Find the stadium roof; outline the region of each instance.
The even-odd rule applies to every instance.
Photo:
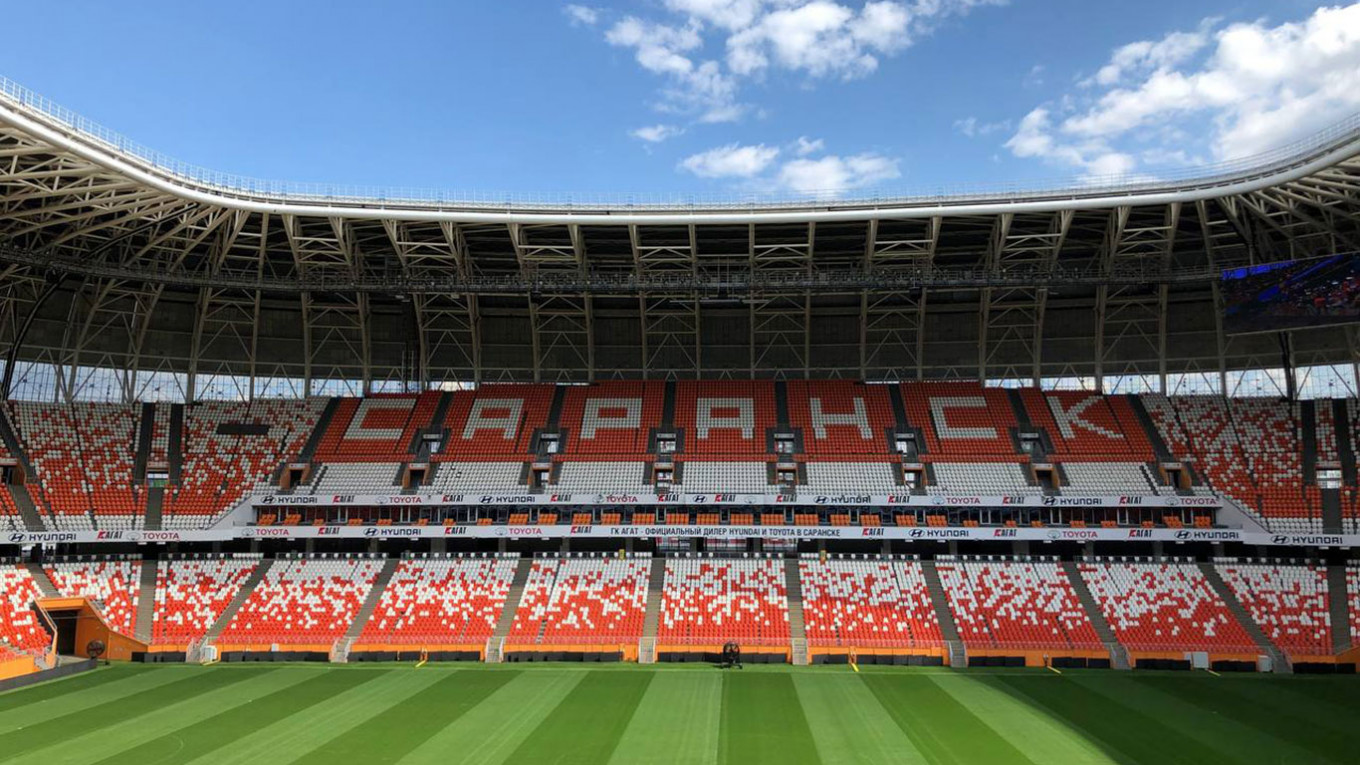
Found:
[[[0,333],[11,357],[56,365],[73,385],[82,366],[122,370],[131,382],[149,367],[186,376],[209,374],[379,381],[584,380],[612,376],[776,375],[881,378],[1151,375],[1281,365],[1275,338],[1226,338],[1218,324],[1214,281],[1222,267],[1360,249],[1360,115],[1266,155],[1198,169],[1194,177],[1114,180],[1047,189],[993,188],[876,199],[548,200],[353,190],[256,181],[186,166],[148,150],[0,79],[0,265],[5,276]],[[1301,333],[1287,351],[1301,364],[1354,361],[1355,336],[1347,329]]]

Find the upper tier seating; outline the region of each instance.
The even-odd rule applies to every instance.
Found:
[[[134,528],[145,498],[132,482],[135,435],[137,431],[137,412],[129,406],[102,403],[44,404],[29,402],[10,402],[11,418],[24,449],[37,474],[37,481],[28,484],[37,502],[49,507],[58,526],[67,529],[88,529],[94,526],[90,513],[98,514],[100,527],[120,529]]]
[[[7,486],[0,485],[0,530],[9,531],[23,531],[25,527],[17,506]]]
[[[658,635],[658,645],[719,645],[732,640],[744,645],[787,645],[789,641],[788,608],[783,561],[769,558],[720,559],[695,557],[667,559]]]
[[[359,643],[428,646],[484,643],[492,634],[505,602],[518,560],[512,556],[406,557],[400,563],[360,636]]]
[[[461,461],[482,458],[524,458],[532,449],[534,432],[546,425],[554,393],[554,386],[534,384],[486,384],[474,391],[454,392],[443,425],[448,428],[448,436],[441,451],[431,458],[437,460]]]
[[[1218,651],[1256,654],[1259,650],[1194,563],[1098,561],[1079,563],[1079,570],[1120,643],[1131,650],[1154,651]]]
[[[1153,480],[1142,463],[1068,462],[1061,466],[1068,482],[1060,488],[1064,495],[1129,496],[1154,495],[1158,493],[1154,487]]]
[[[790,424],[802,431],[803,452],[825,459],[840,459],[850,455],[884,455],[891,454],[888,433],[896,425],[889,397],[893,391],[886,385],[868,385],[849,381],[826,380],[822,381],[791,381],[786,384]]]
[[[926,488],[930,495],[968,495],[989,496],[1042,494],[1042,487],[1029,485],[1026,480],[1025,469],[1020,464],[1005,462],[971,463],[949,463],[935,462],[934,467],[936,484]]]
[[[362,399],[348,398],[339,399],[332,420],[317,446],[316,458],[324,463],[359,462],[363,463],[403,461],[412,454],[418,431],[429,426],[442,394],[438,391],[428,391],[419,395],[388,395],[374,394]]]
[[[1216,490],[1233,498],[1253,512],[1257,510],[1259,496],[1247,470],[1247,460],[1232,423],[1226,400],[1217,396],[1191,396],[1169,399],[1159,394],[1148,394],[1143,397],[1143,402],[1174,458],[1188,461]]]
[[[584,644],[633,644],[641,637],[645,613],[651,556],[637,556],[621,559],[613,555],[599,557],[541,558],[534,560],[507,642],[511,644],[579,645]]]
[[[882,647],[936,647],[944,642],[919,561],[914,560],[875,558],[830,558],[824,561],[809,553],[800,559],[800,579],[805,627],[809,644],[815,646]]]
[[[1233,421],[1249,467],[1261,497],[1261,513],[1268,519],[1320,519],[1320,508],[1311,509],[1304,497],[1298,405],[1280,402],[1270,399],[1234,399],[1230,405]]]
[[[433,492],[495,491],[521,493],[527,488],[521,481],[520,477],[524,468],[521,462],[446,462],[438,464],[432,479],[427,480],[427,487]]]
[[[1152,460],[1156,456],[1125,396],[1104,396],[1097,393],[1078,391],[1043,391],[1026,387],[1019,392],[1032,424],[1044,429],[1049,435],[1055,459],[1063,461],[1080,460],[1139,462]]]
[[[321,466],[315,473],[311,484],[305,488],[305,493],[317,495],[350,494],[393,494],[401,491],[400,476],[402,467],[400,463],[378,463],[352,462],[348,463],[328,463]]]
[[[806,464],[807,476],[806,489],[815,492],[845,492],[885,494],[903,491],[907,489],[896,481],[893,474],[894,466],[887,463],[823,462],[810,462]]]
[[[7,562],[0,564],[0,647],[6,647],[14,652],[46,651],[53,639],[30,604],[42,595],[29,572],[22,564]]]
[[[776,425],[775,400],[773,383],[768,381],[681,381],[676,384],[675,407],[675,425],[684,430],[684,453],[691,455],[755,455],[767,453],[767,430]]]
[[[1101,649],[1101,643],[1065,573],[1055,561],[1014,561],[964,558],[953,560],[945,558],[936,565],[962,640],[970,648],[1022,648]]]
[[[996,388],[985,388],[976,383],[956,382],[920,382],[901,385],[910,424],[924,431],[929,458],[947,458],[965,455],[976,458],[985,456],[1018,459],[1010,431],[1018,424],[1006,391]]]
[[[166,560],[161,562],[157,575],[152,643],[162,645],[186,645],[203,637],[237,594],[242,586],[259,564],[260,554],[237,554],[230,556],[216,556]]]
[[[569,436],[568,453],[606,455],[643,455],[649,452],[649,433],[660,425],[666,384],[659,382],[627,381],[608,381],[585,386],[570,386],[565,393],[560,423]]]
[[[1220,560],[1216,564],[1217,570],[1256,623],[1276,646],[1292,655],[1330,655],[1332,649],[1326,567],[1261,563],[1248,563]]]
[[[100,609],[111,629],[126,636],[133,636],[140,588],[140,561],[124,559],[69,559],[57,561],[45,568],[54,585],[63,596],[87,598]]]
[[[277,559],[220,636],[219,644],[329,645],[344,635],[361,607],[383,565],[381,560],[364,557],[320,557],[307,559],[287,558]]]
[[[190,528],[206,526],[216,516],[232,507],[257,487],[266,490],[269,477],[280,464],[300,453],[315,427],[326,402],[322,397],[301,400],[257,399],[251,402],[202,402],[185,407],[182,450],[183,463],[179,482],[166,490],[164,521],[166,528]],[[268,430],[264,435],[233,435],[219,431],[238,425],[262,426]]]
[[[646,494],[655,493],[656,488],[647,482],[646,464],[642,462],[563,462],[557,480],[552,488],[559,491],[580,491],[585,492]]]
[[[1338,437],[1332,404],[1330,400],[1318,401],[1315,410],[1315,426],[1317,442],[1317,457],[1319,462],[1339,462]]]
[[[760,462],[700,462],[684,461],[680,485],[687,492],[751,493],[764,494],[774,493],[777,489],[769,484],[766,463]]]

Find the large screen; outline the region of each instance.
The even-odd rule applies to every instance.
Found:
[[[1321,326],[1360,320],[1360,254],[1346,254],[1281,262],[1228,270],[1223,273],[1221,287],[1225,313],[1224,330],[1230,333],[1263,332]]]

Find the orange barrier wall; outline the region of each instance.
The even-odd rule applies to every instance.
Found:
[[[5,680],[30,674],[38,671],[36,663],[30,655],[4,661],[0,661],[0,680]]]
[[[44,598],[37,601],[38,607],[50,617],[52,611],[77,611],[75,646],[78,655],[88,657],[86,648],[92,640],[99,640],[105,644],[106,650],[101,658],[117,661],[130,661],[133,653],[146,652],[147,644],[112,630],[104,619],[101,613],[85,598]]]

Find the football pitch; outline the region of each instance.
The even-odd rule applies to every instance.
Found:
[[[1240,676],[1098,671],[968,670],[879,667],[756,667],[725,672],[705,665],[427,665],[358,665],[248,664],[205,667],[179,665],[118,665],[0,696],[0,762],[75,763],[512,763],[1311,763],[1360,761],[1360,678]]]

